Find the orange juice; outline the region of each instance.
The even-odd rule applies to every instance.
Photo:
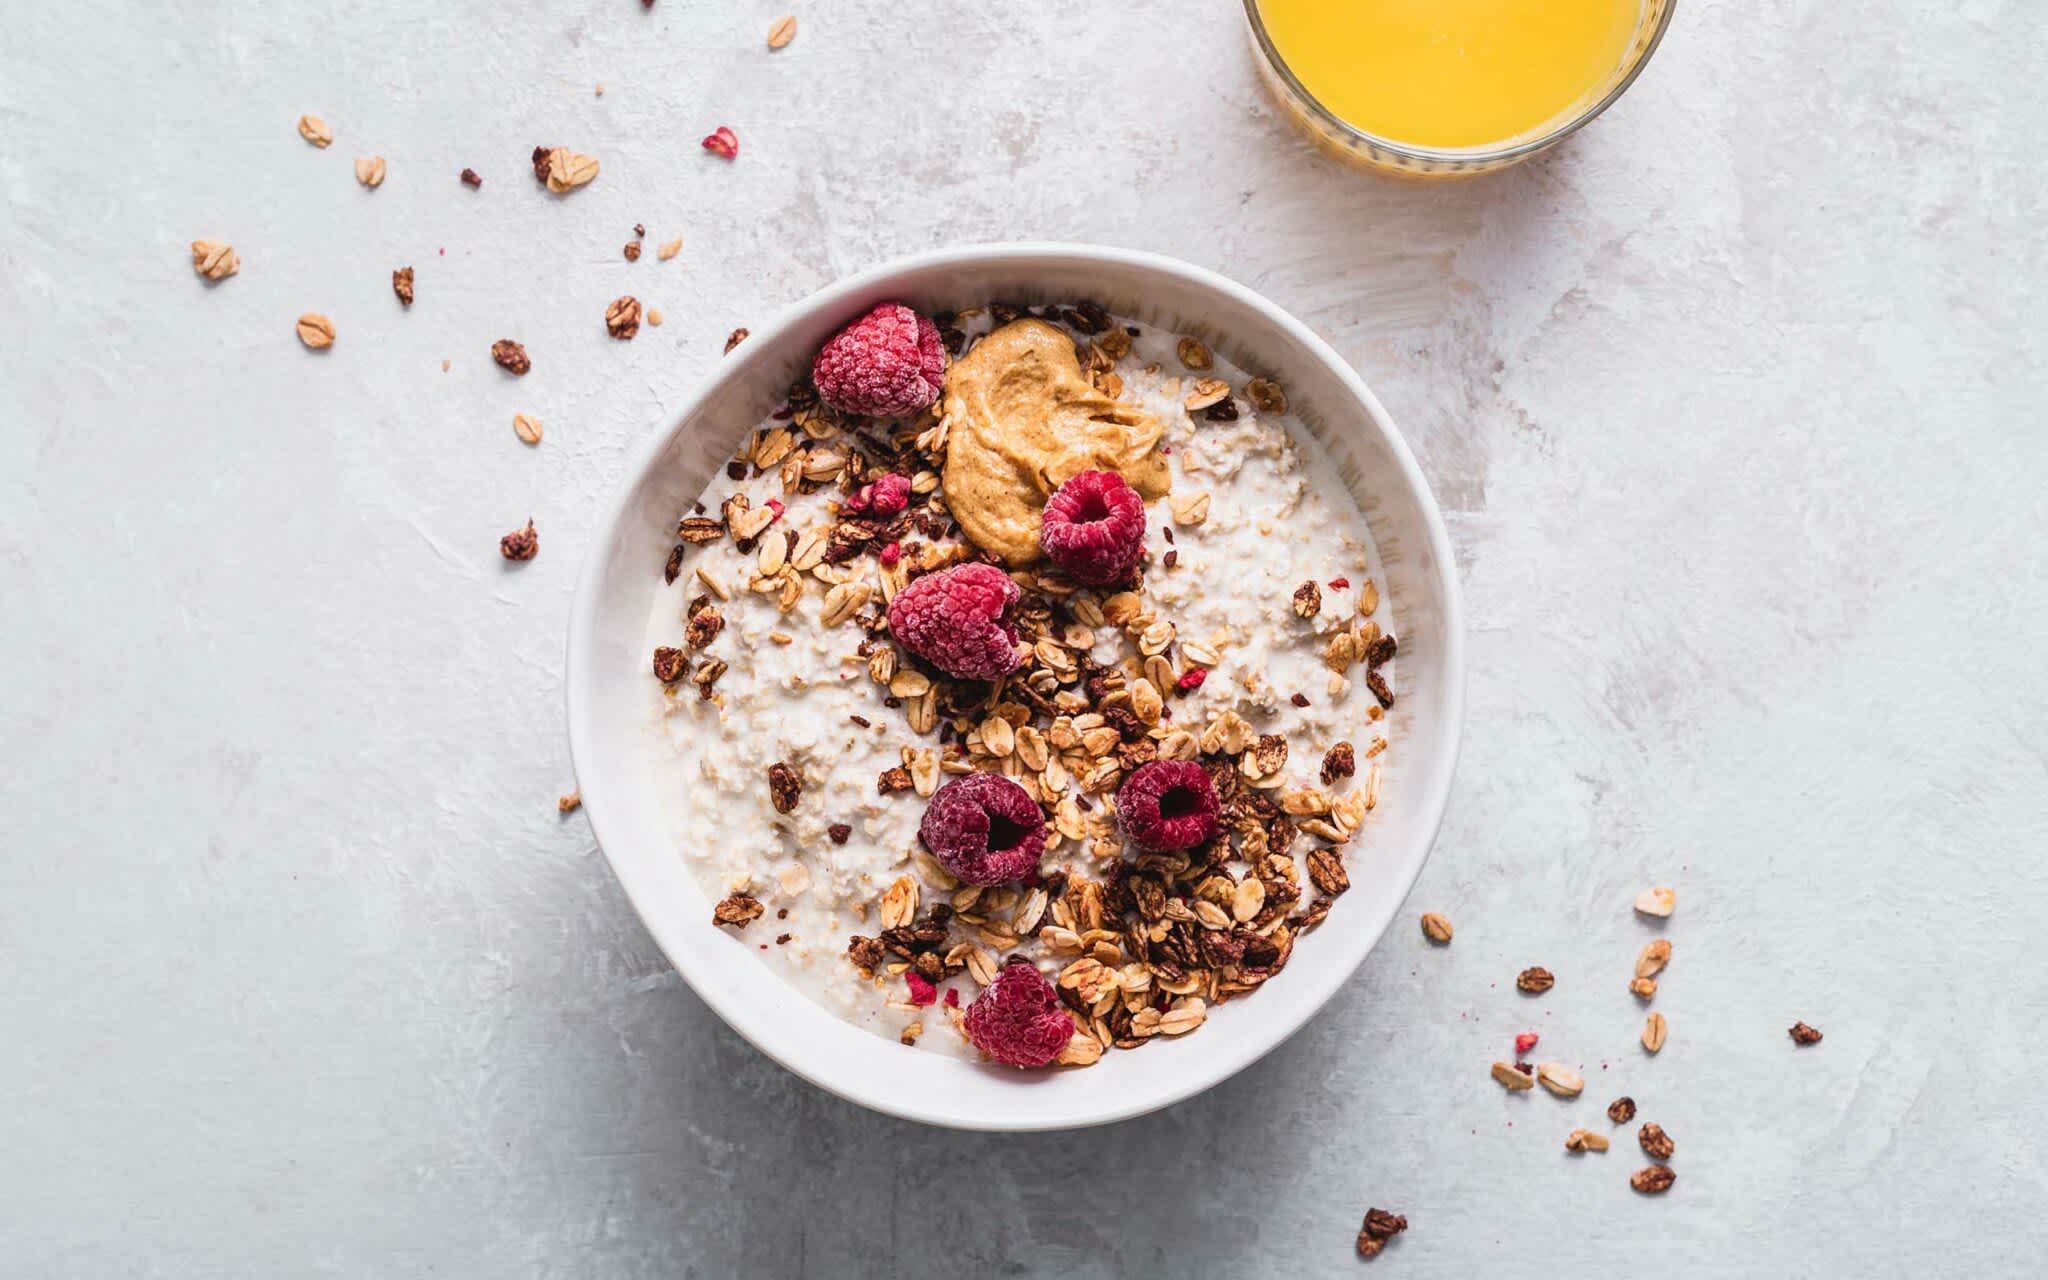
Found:
[[[1333,115],[1360,130],[1391,141],[1432,148],[1481,147],[1539,132],[1609,87],[1621,69],[1644,11],[1644,0],[1257,0],[1258,13],[1276,52],[1305,90]]]

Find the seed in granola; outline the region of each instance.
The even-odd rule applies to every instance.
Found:
[[[1658,984],[1655,979],[1638,977],[1631,980],[1629,987],[1631,993],[1646,1001],[1653,999],[1658,989]]]
[[[1377,1208],[1368,1208],[1356,1240],[1357,1251],[1362,1257],[1371,1258],[1381,1252],[1392,1237],[1405,1231],[1408,1226],[1406,1218]]]
[[[509,339],[502,339],[493,343],[491,349],[491,357],[498,366],[517,376],[522,376],[530,370],[531,362],[522,343]]]
[[[1182,364],[1190,370],[1205,371],[1212,367],[1213,360],[1210,352],[1204,344],[1192,338],[1181,338],[1177,345],[1177,354]]]
[[[1543,967],[1531,967],[1519,972],[1516,983],[1518,989],[1526,993],[1539,994],[1549,990],[1555,985],[1555,976]]]
[[[1661,918],[1670,917],[1675,909],[1675,891],[1665,887],[1653,887],[1640,893],[1634,903],[1634,910],[1644,915]]]
[[[1523,1070],[1520,1065],[1496,1060],[1492,1065],[1491,1072],[1495,1080],[1511,1091],[1523,1091],[1533,1089],[1536,1082],[1533,1073]]]
[[[1340,741],[1332,746],[1326,754],[1320,768],[1320,777],[1325,786],[1330,785],[1340,779],[1353,777],[1357,768],[1353,745],[1347,741]]]
[[[1604,1136],[1581,1129],[1574,1129],[1565,1139],[1565,1149],[1569,1152],[1580,1153],[1588,1151],[1604,1152],[1609,1150],[1611,1145],[1609,1139]]]
[[[517,438],[529,445],[538,445],[543,437],[543,425],[538,419],[526,414],[514,414],[513,424]],[[668,573],[668,581],[673,582],[676,573],[672,571]],[[679,571],[680,564],[678,556],[676,567]]]
[[[665,684],[672,684],[681,679],[688,669],[688,660],[686,652],[682,649],[664,646],[655,648],[653,656],[653,672]]]
[[[194,272],[211,281],[219,281],[237,273],[239,269],[239,258],[231,246],[223,242],[202,239],[192,241],[190,247]]]
[[[308,349],[319,350],[331,347],[336,339],[335,326],[329,318],[319,313],[306,313],[298,318],[296,329],[299,339]]]
[[[1638,1142],[1645,1154],[1660,1162],[1669,1160],[1675,1152],[1675,1143],[1659,1125],[1653,1122],[1647,1122],[1641,1126],[1638,1132]]]
[[[1630,1185],[1636,1191],[1643,1194],[1660,1194],[1666,1191],[1675,1183],[1676,1174],[1669,1166],[1661,1164],[1652,1164],[1638,1171],[1631,1176]]]
[[[772,50],[779,50],[790,44],[796,36],[797,22],[795,16],[784,16],[773,23],[768,31],[767,40],[768,47]]]
[[[1821,1042],[1823,1035],[1819,1030],[1799,1020],[1790,1028],[1788,1033],[1793,1041],[1801,1047],[1808,1046]]]
[[[733,329],[729,335],[724,346],[724,352],[728,354],[749,337],[749,330],[743,327]]]
[[[1658,1053],[1665,1044],[1668,1033],[1667,1019],[1661,1012],[1653,1012],[1648,1015],[1641,1037],[1641,1041],[1646,1051],[1652,1054]]]
[[[646,312],[646,319],[648,324],[655,327],[661,326],[664,320],[664,315],[659,308],[650,306]]]
[[[750,895],[733,892],[714,907],[714,924],[743,928],[762,915],[765,909],[759,901]]]
[[[1611,1122],[1624,1125],[1636,1115],[1636,1105],[1630,1096],[1621,1096],[1611,1103],[1607,1109],[1607,1114]]]
[[[465,167],[460,173],[459,177],[462,184],[474,189],[482,186],[482,180],[480,176],[474,169]]]
[[[386,162],[382,156],[357,157],[354,163],[354,173],[359,183],[367,188],[375,189],[381,185],[386,175]]]
[[[1438,945],[1448,945],[1453,939],[1453,928],[1449,919],[1440,913],[1431,912],[1421,915],[1421,928],[1426,938],[1432,943]]]
[[[1287,413],[1288,402],[1284,392],[1277,382],[1264,378],[1253,378],[1248,382],[1245,392],[1246,397],[1260,413],[1280,415]]]
[[[323,119],[315,115],[305,114],[298,119],[297,128],[302,137],[317,148],[324,149],[332,143],[333,139],[332,131]]]
[[[1656,939],[1645,945],[1639,955],[1635,968],[1635,976],[1639,978],[1650,978],[1661,972],[1667,966],[1671,953],[1671,944],[1666,939]]]
[[[785,762],[777,761],[769,766],[767,771],[771,802],[778,813],[787,814],[793,811],[801,795],[802,779],[799,773]]]
[[[1560,1063],[1546,1062],[1538,1065],[1537,1079],[1545,1088],[1557,1096],[1569,1098],[1578,1096],[1584,1089],[1583,1076]]]
[[[641,316],[641,306],[637,299],[629,295],[614,300],[607,309],[605,317],[606,328],[611,337],[620,340],[630,340],[637,334]]]

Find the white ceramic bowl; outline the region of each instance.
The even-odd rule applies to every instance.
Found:
[[[755,1046],[806,1079],[847,1099],[895,1116],[973,1130],[1039,1130],[1092,1125],[1147,1113],[1208,1088],[1258,1059],[1305,1023],[1351,975],[1390,923],[1426,859],[1444,810],[1456,759],[1463,699],[1462,621],[1451,546],[1437,506],[1411,454],[1374,396],[1327,343],[1259,294],[1207,270],[1150,253],[1080,245],[1017,244],[944,249],[889,263],[822,289],[758,330],[639,452],[601,524],[574,601],[568,641],[569,736],[585,813],[618,878],[659,946],[698,995]],[[1348,858],[1353,883],[1321,928],[1299,942],[1285,971],[1253,995],[1220,1005],[1197,1034],[1109,1055],[1089,1068],[1026,1073],[905,1047],[843,1022],[784,983],[746,936],[712,926],[710,902],[673,844],[658,792],[688,781],[663,760],[651,720],[644,628],[677,521],[743,437],[776,405],[830,333],[880,300],[898,299],[925,310],[970,308],[997,299],[1032,304],[1088,298],[1145,325],[1200,337],[1242,368],[1279,379],[1297,416],[1320,438],[1366,514],[1382,557],[1399,652],[1381,799]]]

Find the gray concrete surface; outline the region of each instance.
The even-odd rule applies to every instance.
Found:
[[[1647,78],[1568,151],[1480,185],[1396,187],[1336,167],[1291,134],[1254,85],[1234,4],[660,4],[82,3],[14,7],[0,53],[0,576],[5,592],[0,890],[0,1252],[9,1276],[1352,1275],[2014,1274],[2047,1243],[2048,1164],[2031,1122],[2048,980],[2036,949],[2048,900],[2048,564],[2043,423],[2043,14],[2002,0],[1687,4]],[[1319,1022],[1241,1077],[1167,1113],[1095,1133],[999,1138],[928,1131],[868,1115],[799,1083],[722,1029],[650,946],[578,819],[562,820],[561,640],[574,569],[627,453],[717,358],[724,334],[849,269],[935,243],[1025,236],[1142,245],[1223,269],[1312,321],[1365,373],[1407,431],[1452,518],[1475,628],[1469,742],[1447,830],[1410,906],[1456,920],[1448,953],[1399,928]],[[1630,1194],[1633,1150],[1568,1160],[1560,1140],[1625,1091],[1677,1138],[1680,1184],[1660,1201]],[[1627,904],[1649,882],[1677,885],[1664,1055],[1644,1061],[1625,975],[1645,932]],[[1486,1065],[1527,1027],[1593,1080],[1579,1103],[1502,1095]],[[539,193],[525,167],[537,141],[598,155],[604,176],[567,201]],[[1413,1230],[1372,1265],[1350,1252],[1366,1204],[1404,1210]],[[668,315],[629,346],[605,338],[604,304],[630,290]],[[198,236],[234,242],[242,275],[208,289],[185,259]],[[674,263],[620,258],[633,222],[688,246]],[[507,572],[494,542],[531,513],[540,559]],[[511,382],[485,358],[495,337],[523,338],[536,370]],[[332,315],[340,343],[314,357],[292,335],[302,310]],[[803,21],[796,44],[770,57],[762,34],[787,6]],[[1536,1004],[1508,988],[1527,963],[1561,975]],[[743,140],[732,166],[696,147],[721,122]],[[383,189],[358,189],[350,158],[387,156]],[[419,302],[400,312],[387,273],[416,266]],[[338,140],[316,152],[292,125],[319,112]],[[537,453],[512,439],[515,410],[547,422]],[[1795,1053],[1783,1029],[1800,1017],[1828,1039]]]

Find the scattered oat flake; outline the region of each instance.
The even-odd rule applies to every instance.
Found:
[[[297,123],[297,128],[302,137],[317,148],[325,148],[333,142],[332,131],[323,119],[315,115],[307,114],[301,116]]]
[[[1670,917],[1675,909],[1675,891],[1667,887],[1654,887],[1644,890],[1634,901],[1634,911],[1645,915],[1660,918]]]
[[[657,250],[657,256],[659,260],[666,261],[672,259],[678,255],[682,248],[683,242],[682,238],[677,237],[660,245]]]
[[[739,143],[736,134],[728,127],[721,125],[702,140],[703,148],[727,160],[735,160],[738,153]]]
[[[337,338],[334,323],[327,316],[317,313],[305,313],[297,320],[296,327],[297,334],[303,345],[310,349],[319,350],[331,347]]]
[[[1450,921],[1444,915],[1434,912],[1427,912],[1421,918],[1421,928],[1426,938],[1435,945],[1448,945],[1453,939],[1453,929]]]
[[[386,162],[382,156],[357,157],[354,163],[354,172],[359,183],[368,188],[375,189],[381,185],[386,175]]]
[[[793,16],[785,16],[772,23],[767,35],[767,45],[772,50],[779,50],[789,45],[795,37],[797,29],[797,19]]]
[[[543,437],[543,425],[538,419],[526,414],[514,414],[513,424],[515,433],[521,441],[529,445],[538,445]]]
[[[239,269],[239,259],[232,246],[222,242],[202,239],[192,241],[190,246],[193,268],[196,273],[211,281],[218,281],[236,274]]]

